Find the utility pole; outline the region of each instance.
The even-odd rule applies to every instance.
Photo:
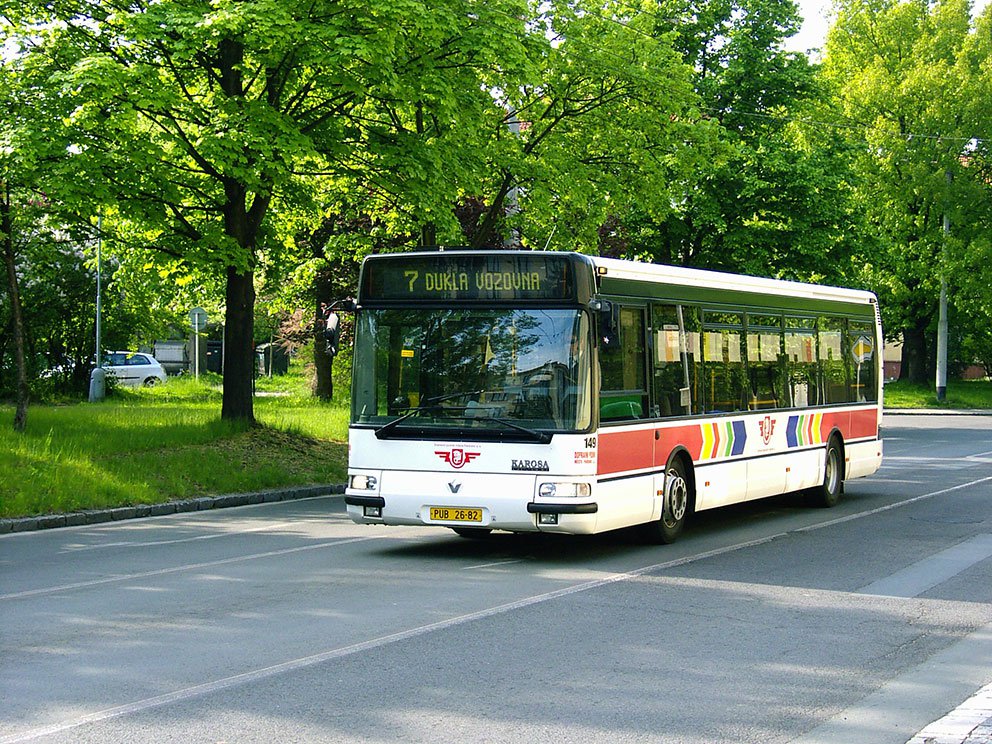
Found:
[[[947,356],[948,334],[947,307],[947,247],[950,231],[950,218],[948,213],[947,198],[945,202],[943,221],[943,238],[941,250],[941,276],[937,338],[936,383],[936,397],[938,401],[944,401],[946,397],[947,379]],[[952,176],[951,170],[946,170],[946,179],[948,186],[948,200]]]

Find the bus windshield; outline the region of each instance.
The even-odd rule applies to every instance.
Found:
[[[406,428],[457,429],[460,435],[498,436],[511,437],[534,432],[587,430],[591,422],[591,339],[587,314],[575,309],[403,309],[365,309],[359,314],[354,351],[355,374],[352,401],[352,424],[378,426],[400,437]]]

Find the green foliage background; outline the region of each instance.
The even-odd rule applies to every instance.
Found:
[[[785,51],[784,42],[800,23],[793,0],[571,0],[559,2],[423,0],[243,0],[238,2],[75,0],[55,4],[31,0],[1,7],[0,101],[10,113],[0,121],[0,180],[24,307],[29,369],[35,396],[85,388],[93,346],[96,245],[103,247],[104,346],[128,348],[186,335],[186,312],[200,305],[219,321],[213,337],[279,338],[297,348],[319,331],[319,307],[353,292],[357,262],[366,254],[435,244],[566,249],[659,262],[869,288],[879,294],[887,335],[906,340],[905,373],[923,383],[932,378],[937,290],[941,274],[950,278],[952,349],[959,363],[992,360],[992,282],[988,281],[992,121],[992,14],[972,19],[966,0],[925,3],[884,0],[838,0],[835,24],[820,58]],[[12,337],[8,303],[0,301],[0,396],[13,394]],[[248,277],[255,312],[230,320],[231,277]],[[329,387],[332,376],[317,362],[314,385]]]

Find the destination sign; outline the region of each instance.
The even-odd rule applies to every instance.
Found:
[[[370,257],[364,264],[361,301],[377,300],[406,301],[455,300],[570,300],[576,297],[574,262],[566,255],[503,253],[466,253],[440,252],[435,255],[395,255]]]

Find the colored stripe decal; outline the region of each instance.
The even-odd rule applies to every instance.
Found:
[[[701,443],[699,454],[699,460],[709,460],[742,455],[745,449],[747,438],[745,422],[741,420],[714,422],[700,425]]]
[[[747,439],[745,422],[743,420],[733,421],[734,441],[731,455],[735,456],[743,454]]]
[[[787,425],[787,443],[790,448],[822,443],[822,413],[790,416]]]
[[[798,447],[797,433],[799,418],[799,416],[790,416],[788,420],[787,429],[787,444],[789,448]]]

